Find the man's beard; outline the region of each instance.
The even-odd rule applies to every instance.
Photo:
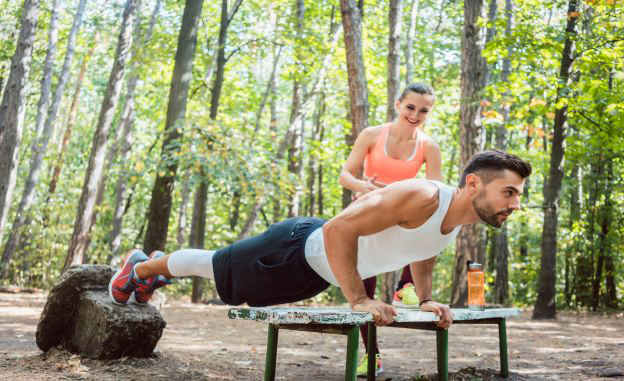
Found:
[[[472,202],[475,211],[482,221],[493,227],[500,228],[504,221],[499,221],[498,216],[503,215],[509,216],[513,211],[508,209],[496,212],[493,207],[486,199],[484,190],[481,190],[479,194]]]

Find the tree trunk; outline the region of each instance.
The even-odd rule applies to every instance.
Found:
[[[477,20],[481,16],[484,0],[464,1],[464,21],[462,39],[461,75],[460,126],[460,173],[474,154],[482,150],[484,146],[484,130],[481,124],[480,117],[481,109],[480,104],[484,70],[481,59],[482,43],[482,28],[477,25]],[[482,263],[485,258],[480,245],[481,226],[476,224],[463,227],[457,238],[457,246],[454,267],[451,305],[455,307],[465,306],[467,298],[466,262],[470,260]]]
[[[217,49],[213,51],[212,56],[210,59],[210,63],[208,67],[204,76],[204,82],[208,88],[213,75],[214,70],[217,65],[218,56],[219,52],[219,46],[217,46]],[[227,25],[233,18],[242,2],[242,0],[236,0],[232,8],[228,13]],[[208,38],[206,49],[210,49],[211,42],[211,38]]]
[[[582,187],[582,177],[580,169],[578,165],[575,165],[571,171],[570,177],[572,180],[572,188],[570,202],[570,214],[568,228],[571,232],[574,227],[574,223],[579,221],[581,213]],[[578,258],[579,244],[577,239],[573,237],[573,242],[572,247],[565,251],[565,268],[564,293],[566,306],[570,307],[572,304],[572,296],[574,292],[573,281],[576,277],[573,272],[573,262],[572,255]]]
[[[45,102],[46,106],[39,109],[36,122],[36,136],[32,146],[32,155],[28,174],[24,186],[24,190],[18,208],[10,237],[3,254],[3,258],[10,259],[20,243],[22,227],[29,223],[28,213],[36,197],[36,187],[39,180],[41,169],[49,142],[54,133],[56,118],[66,83],[67,83],[74,54],[76,37],[80,28],[84,11],[85,3],[79,4],[69,36],[63,65],[56,89],[54,99],[50,108],[47,107],[47,99]],[[54,42],[53,50],[56,51],[56,36],[49,36]],[[49,91],[49,80],[45,91]],[[44,117],[47,113],[47,117],[44,124]],[[43,106],[41,100],[39,106]],[[53,18],[57,17],[53,13]]]
[[[49,141],[54,134],[58,113],[64,93],[66,85],[68,81],[75,51],[76,39],[81,26],[86,6],[86,0],[80,0],[67,41],[67,47],[62,68],[58,80],[55,90],[53,99],[48,111],[44,129],[49,129],[50,131]],[[93,48],[89,49],[92,55]],[[96,30],[96,39],[98,33]]]
[[[318,216],[322,216],[324,214],[323,183],[323,166],[324,165],[320,164],[318,169],[317,192],[317,202]],[[324,132],[325,130],[322,126],[319,139],[322,143],[324,136]]]
[[[369,110],[368,93],[364,62],[362,52],[362,33],[361,29],[362,11],[360,6],[359,10],[353,0],[340,0],[341,6],[342,21],[344,32],[344,39],[346,50],[346,57],[348,73],[350,108],[349,117],[352,124],[351,134],[347,136],[347,146],[352,147],[355,139],[364,128],[368,127],[368,114]],[[350,203],[351,197],[351,192],[343,188],[343,206],[345,207]]]
[[[400,85],[400,39],[402,19],[402,9],[403,7],[402,0],[390,0],[389,21],[388,60],[387,87],[387,102],[386,121],[391,122],[396,116],[395,102],[399,99]]]
[[[218,113],[219,102],[224,80],[224,71],[226,62],[225,55],[225,51],[227,35],[227,30],[230,22],[235,13],[238,8],[234,9],[230,17],[227,10],[227,0],[222,0],[221,16],[218,42],[217,61],[217,68],[211,93],[210,120],[215,121]],[[202,210],[198,211],[198,216],[204,220],[201,226],[205,226],[205,221],[207,198],[207,183],[205,177],[199,186],[202,190],[198,193],[198,197],[202,197],[202,201],[196,203],[195,208],[201,208]],[[200,301],[202,289],[202,279],[194,276],[193,285],[193,293],[192,300],[195,304]],[[205,229],[199,228],[195,230],[196,237],[196,242],[201,242],[202,246],[204,241]],[[240,1],[238,1],[235,6],[240,5]]]
[[[189,243],[192,248],[204,249],[205,239],[206,209],[208,183],[204,179],[197,187],[194,200],[193,217],[190,237],[189,238]],[[192,303],[197,303],[201,302],[202,291],[203,287],[203,278],[197,276],[193,276],[192,295]]]
[[[94,209],[96,201],[98,185],[101,179],[109,132],[113,119],[118,100],[123,78],[129,55],[132,42],[132,27],[134,20],[137,0],[128,0],[125,7],[114,61],[103,102],[100,111],[98,122],[94,136],[90,158],[79,203],[73,232],[63,270],[64,272],[72,265],[81,264],[86,251],[92,226]]]
[[[304,62],[300,50],[295,49],[295,67],[290,118],[286,141],[288,154],[287,159],[287,167],[289,172],[293,174],[293,178],[300,178],[299,174],[301,167],[300,162],[300,158],[304,118],[302,110],[302,106],[305,90],[301,80]],[[296,20],[295,43],[301,45],[304,28],[305,6],[303,0],[296,0],[295,5]],[[287,214],[289,218],[294,216],[298,213],[300,190],[301,186],[297,182],[292,184],[288,192],[288,199]]]
[[[496,276],[494,288],[494,302],[498,304],[505,305],[509,304],[509,279],[508,268],[509,254],[507,224],[504,224],[500,230],[491,229],[493,243],[496,242],[494,254],[496,265]],[[503,99],[501,103],[501,113],[503,117],[503,123],[497,127],[495,137],[495,148],[503,150],[507,150],[507,127],[509,123],[510,107],[512,101],[510,91],[505,91]],[[513,8],[511,0],[506,0],[506,7],[505,11],[506,21],[505,36],[510,37],[513,23]],[[501,75],[501,82],[507,83],[511,70],[510,56],[512,52],[509,46],[508,54],[503,60]],[[493,0],[490,5],[489,21],[495,22],[496,8],[496,2]],[[488,31],[490,40],[494,37],[495,31]]]
[[[252,136],[252,143],[255,139],[255,136],[259,129],[261,117],[268,98],[271,93],[271,89],[274,83],[274,80],[278,65],[279,57],[280,57],[283,46],[280,46],[275,56],[271,73],[267,86],[265,93],[263,95],[256,117],[254,132]]]
[[[4,179],[0,183],[0,237],[3,237],[4,227],[11,204],[16,181],[19,150],[22,135],[26,95],[28,88],[28,82],[39,7],[39,0],[25,0],[22,9],[21,27],[15,53],[11,62],[11,68],[0,106],[0,178]]]
[[[127,89],[126,101],[122,115],[122,119],[118,127],[121,131],[121,134],[116,145],[121,148],[119,162],[123,163],[127,162],[132,143],[132,132],[135,116],[135,104],[134,99],[136,92],[136,88],[138,81],[138,71],[137,66],[142,49],[146,46],[150,40],[160,7],[160,0],[157,0],[151,16],[147,32],[143,38],[139,41],[139,36],[140,24],[135,25],[135,33],[137,40],[133,50]],[[126,165],[121,165],[121,169],[118,175],[115,191],[115,205],[111,232],[109,238],[110,249],[111,249],[107,263],[111,263],[112,258],[116,257],[119,253],[121,245],[121,231],[123,219],[126,209],[123,202],[126,192],[130,169]]]
[[[187,0],[185,6],[180,30],[167,110],[165,133],[161,154],[161,164],[152,190],[148,218],[148,224],[143,247],[146,252],[165,249],[172,202],[172,195],[178,163],[178,156],[184,123],[188,91],[192,75],[193,60],[196,48],[198,23],[200,17],[203,0]]]
[[[586,243],[588,242],[587,246],[582,250],[583,254],[578,258],[577,265],[577,275],[575,279],[575,286],[577,293],[576,297],[577,303],[582,306],[591,307],[593,303],[592,294],[592,288],[595,265],[595,249],[597,240],[595,236],[597,214],[601,188],[601,181],[603,177],[603,168],[604,157],[601,152],[595,159],[590,159],[590,171],[588,189],[589,196],[587,205],[589,209],[588,218],[587,216],[588,223]]]
[[[488,8],[488,26],[486,29],[485,43],[486,45],[495,37],[496,33],[496,24],[498,9],[497,0],[490,0]],[[485,58],[486,57],[482,57],[482,63],[484,70],[482,77],[483,83],[483,88],[484,88],[491,83],[491,75],[492,69],[494,69],[496,65],[496,61],[492,64],[492,68],[489,67]],[[486,142],[489,142],[489,139],[486,139]]]
[[[44,64],[43,73],[41,84],[40,96],[37,108],[37,113],[35,125],[35,135],[32,142],[31,151],[33,154],[30,171],[24,187],[24,191],[16,212],[10,235],[4,249],[2,257],[2,263],[5,264],[4,269],[4,274],[0,274],[0,277],[5,277],[11,259],[18,245],[19,236],[26,220],[26,213],[32,203],[34,196],[34,185],[32,177],[33,167],[39,158],[39,166],[42,160],[39,156],[40,149],[40,137],[47,112],[49,104],[52,73],[55,53],[56,55],[57,42],[58,0],[53,0],[48,35],[48,46]]]
[[[94,211],[92,225],[95,225],[98,207],[101,205],[107,184],[111,166],[116,160],[119,149],[124,143],[123,142],[130,133],[132,124],[134,119],[134,99],[136,87],[138,80],[135,70],[135,63],[137,58],[137,52],[141,47],[140,36],[141,32],[140,29],[141,1],[137,1],[133,28],[134,38],[133,36],[134,46],[130,54],[128,71],[127,90],[124,104],[119,123],[115,131],[115,137],[109,146],[105,158],[105,162],[96,193],[96,207]]]
[[[184,174],[182,183],[183,183],[181,192],[182,198],[179,210],[178,223],[176,238],[178,245],[182,246],[186,240],[185,235],[187,224],[187,208],[190,197],[191,190],[190,189],[190,169],[187,169]]]
[[[41,95],[38,103],[36,120],[35,125],[35,139],[33,139],[33,146],[31,149],[32,153],[37,151],[37,140],[41,134],[45,120],[45,116],[49,107],[50,92],[53,67],[57,48],[58,34],[57,24],[58,20],[58,0],[53,0],[48,35],[48,47],[44,63],[43,76],[41,82]]]
[[[314,189],[320,165],[319,164],[320,161],[315,152],[310,152],[309,158],[308,169],[307,187],[308,191],[308,203],[307,213],[310,217],[315,215],[315,194]],[[325,95],[324,84],[321,91],[319,94],[317,103],[315,108],[314,119],[314,132],[312,138],[312,146],[318,146],[322,143],[321,138],[323,127],[323,119],[325,111]]]
[[[72,133],[75,122],[75,117],[82,85],[88,61],[89,61],[96,47],[99,40],[99,32],[95,31],[93,39],[94,42],[83,58],[76,81],[76,84],[70,107],[65,124],[65,128],[62,140],[58,150],[58,154],[53,171],[52,178],[49,184],[47,202],[49,202],[51,196],[56,190],[56,189],[64,160],[64,155]]]
[[[241,198],[241,194],[240,190],[236,190],[233,195],[232,199],[232,203],[231,212],[229,218],[229,225],[231,230],[234,230],[238,223],[239,218],[240,214]]]
[[[418,19],[419,5],[419,0],[412,0],[410,11],[410,22],[407,35],[406,48],[406,86],[412,83],[413,76],[414,58],[414,48],[415,32]]]
[[[607,257],[611,257],[611,246],[609,243],[609,233],[611,225],[612,199],[612,194],[613,160],[608,157],[606,166],[607,176],[605,180],[604,204],[601,210],[601,225],[600,240],[597,264],[593,281],[592,294],[592,308],[595,312],[598,309],[600,300],[600,291],[603,275],[603,267],[605,267],[606,259]],[[605,301],[609,300],[607,297]]]
[[[529,238],[528,229],[527,218],[521,215],[519,247],[520,256],[524,261],[528,256],[528,246]],[[531,180],[529,176],[525,181],[523,192],[525,200],[530,200]],[[525,143],[525,149],[528,151],[530,148],[532,140],[530,131],[527,127],[527,131]],[[533,123],[535,115],[532,113],[530,118],[530,123]]]
[[[295,126],[295,132],[292,136],[291,144],[289,145],[287,163],[288,161],[288,171],[292,174],[294,179],[300,179],[302,175],[302,168],[301,157],[303,149],[303,140],[305,121],[305,116],[303,113],[295,120],[299,123],[299,127]],[[301,200],[302,187],[300,181],[296,181],[291,187],[289,191],[287,214],[288,218],[289,218],[299,215],[299,211]]]
[[[253,205],[248,214],[248,216],[244,224],[242,229],[237,238],[237,240],[241,240],[250,237],[253,227],[264,204],[264,197],[261,196],[255,200]]]
[[[558,204],[563,174],[563,160],[565,149],[565,143],[567,112],[567,105],[556,109],[553,127],[553,136],[551,152],[549,173],[543,189],[544,201],[544,217],[541,248],[541,266],[538,283],[539,291],[532,318],[536,319],[545,318],[553,320],[556,316],[555,288],[556,280],[556,263],[558,216]],[[557,102],[560,97],[565,96],[569,75],[573,61],[574,45],[572,38],[576,33],[576,24],[578,17],[576,0],[570,0],[568,6],[566,32],[566,37],[559,76],[560,85],[557,90]]]

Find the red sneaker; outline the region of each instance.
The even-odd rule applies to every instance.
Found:
[[[147,283],[146,281],[138,278],[134,270],[135,265],[149,259],[141,250],[133,249],[127,255],[121,265],[120,269],[114,274],[109,283],[109,294],[115,304],[126,304],[134,290],[141,285]]]
[[[156,289],[161,287],[172,283],[171,279],[168,279],[162,275],[158,275],[147,279],[146,284],[140,285],[137,287],[134,293],[134,301],[139,304],[144,304],[148,302],[151,298],[153,294]],[[166,255],[161,251],[154,251],[149,255],[149,260],[156,259]]]

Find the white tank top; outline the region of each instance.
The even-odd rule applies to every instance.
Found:
[[[453,196],[455,188],[436,181],[430,181],[439,187],[439,204],[437,209],[429,219],[421,226],[410,229],[395,225],[372,235],[358,237],[358,248],[357,269],[362,279],[388,272],[397,270],[412,262],[428,259],[437,255],[447,246],[453,242],[462,225],[456,227],[449,234],[442,234],[440,228]],[[308,238],[305,245],[305,257],[311,268],[328,282],[334,285],[338,285],[335,277],[329,265],[325,249],[322,228],[317,228]]]

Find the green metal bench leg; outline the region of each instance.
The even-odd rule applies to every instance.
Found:
[[[347,344],[347,355],[346,362],[345,381],[355,381],[357,377],[357,364],[358,352],[359,330],[359,326],[354,326],[348,331],[347,335],[348,339]]]
[[[367,346],[368,360],[367,377],[367,381],[374,381],[376,377],[375,373],[376,357],[376,349],[375,345],[376,341],[376,325],[371,322],[367,323],[368,327],[368,342]]]
[[[498,323],[499,333],[499,349],[500,353],[501,375],[504,378],[509,378],[508,351],[507,345],[506,324],[506,318],[501,318]]]
[[[276,359],[278,340],[278,330],[273,324],[269,324],[268,332],[267,345],[266,359],[265,366],[264,381],[272,381],[275,379]]]
[[[436,332],[437,356],[437,364],[438,376],[441,381],[448,381],[448,330],[444,329],[437,329]]]

